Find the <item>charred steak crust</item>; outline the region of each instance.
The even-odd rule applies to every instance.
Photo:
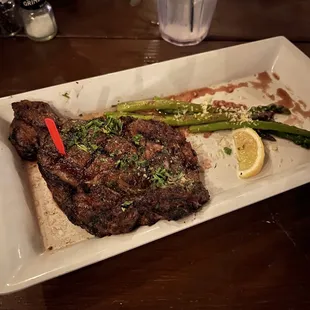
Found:
[[[45,131],[46,128],[44,120],[46,118],[52,118],[59,127],[62,123],[63,119],[59,118],[47,103],[43,102],[23,100],[21,101],[12,103],[12,108],[14,112],[14,118],[12,124],[11,122],[9,139],[16,149],[22,159],[32,161],[36,160],[37,153],[39,148],[39,143],[40,141],[39,136],[42,130]]]
[[[199,210],[209,199],[209,195],[199,178],[199,167],[196,154],[184,137],[179,131],[161,122],[140,120],[128,117],[116,118],[105,116],[87,121],[62,118],[56,115],[47,103],[41,102],[22,101],[13,103],[14,119],[11,125],[9,138],[23,160],[37,160],[40,171],[48,186],[55,201],[71,222],[85,229],[90,233],[98,237],[129,232],[141,225],[151,225],[162,219],[169,220],[177,220]],[[54,119],[58,127],[66,148],[67,156],[61,156],[57,151],[43,122],[46,117]]]

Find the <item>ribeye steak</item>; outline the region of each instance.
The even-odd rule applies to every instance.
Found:
[[[9,138],[23,160],[37,161],[40,170],[56,202],[71,222],[82,227],[90,233],[99,237],[114,234],[126,233],[141,225],[151,225],[162,219],[177,220],[199,210],[209,199],[209,195],[199,178],[199,167],[196,154],[190,144],[178,130],[160,122],[123,117],[119,119],[109,116],[104,116],[90,120],[70,119],[57,115],[47,103],[23,100],[12,104],[14,119],[11,125]],[[60,155],[52,142],[44,121],[45,118],[52,118],[57,125],[66,149],[66,156]]]

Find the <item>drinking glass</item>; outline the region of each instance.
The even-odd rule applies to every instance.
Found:
[[[199,43],[207,36],[217,2],[217,0],[157,0],[158,15],[160,31],[163,39],[173,44],[181,46],[195,45]]]
[[[0,37],[3,36],[7,37],[8,36],[13,36],[17,34],[21,29],[20,21],[15,3],[13,0],[0,0]]]

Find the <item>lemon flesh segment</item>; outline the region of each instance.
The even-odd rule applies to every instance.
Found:
[[[253,129],[249,128],[236,129],[238,130],[233,131],[233,137],[235,148],[237,158],[239,166],[238,174],[240,178],[248,178],[257,175],[261,170],[263,166],[264,162],[265,155],[263,142],[257,133]]]

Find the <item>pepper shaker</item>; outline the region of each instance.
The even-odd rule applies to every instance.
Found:
[[[14,0],[0,0],[0,36],[13,36],[17,34],[20,30],[21,26],[18,19],[18,15],[15,4]]]
[[[53,11],[51,5],[47,1],[43,0],[20,0],[20,11],[24,26],[24,30],[27,36],[31,39],[37,41],[47,41],[55,37],[57,33],[57,27]]]

